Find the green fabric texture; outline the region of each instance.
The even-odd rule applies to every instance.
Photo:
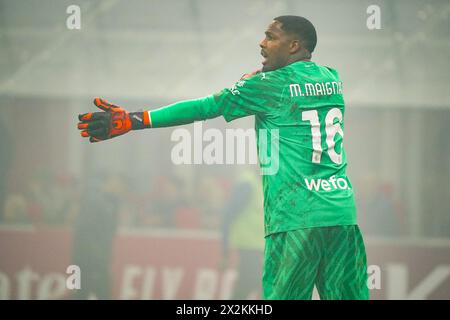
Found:
[[[222,111],[214,101],[211,95],[203,98],[182,101],[151,111],[151,118],[152,128],[168,127],[188,124],[197,121],[209,119],[217,117],[221,115]]]
[[[233,87],[200,99],[181,102],[150,112],[153,127],[163,127],[184,124],[217,117],[221,115],[228,121],[247,116],[255,116],[255,126],[260,166],[263,173],[264,213],[265,235],[304,228],[357,224],[356,209],[352,185],[346,174],[347,160],[343,144],[345,107],[342,90],[342,83],[336,70],[307,61],[300,61],[270,72],[263,72],[236,83]]]
[[[308,300],[312,298],[313,289],[315,284],[321,300],[369,300],[369,290],[367,284],[367,262],[363,238],[357,225],[343,226],[310,228],[273,234],[266,238],[263,284],[264,298],[278,300]]]

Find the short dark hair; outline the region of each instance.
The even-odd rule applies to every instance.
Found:
[[[307,19],[300,16],[287,15],[274,18],[275,21],[279,21],[282,25],[282,29],[287,32],[298,36],[304,47],[311,53],[313,52],[317,43],[317,36],[315,28],[313,24]]]

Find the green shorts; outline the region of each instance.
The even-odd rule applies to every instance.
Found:
[[[367,264],[365,248],[361,233],[357,225],[348,225],[346,226],[320,227],[303,229],[272,234],[266,237],[263,282],[263,295],[265,299],[311,299],[314,286],[315,284],[321,299],[350,299],[354,300],[369,299],[369,290],[367,284]]]

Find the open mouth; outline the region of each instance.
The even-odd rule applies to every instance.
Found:
[[[264,65],[266,64],[268,59],[266,58],[268,58],[267,53],[262,50],[261,51],[261,55],[264,59],[263,58],[262,64]]]

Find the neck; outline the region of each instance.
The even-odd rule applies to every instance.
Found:
[[[297,62],[302,61],[309,61],[307,62],[311,61],[311,57],[307,57],[304,56],[300,57],[293,57],[289,59],[288,60],[287,65]]]

